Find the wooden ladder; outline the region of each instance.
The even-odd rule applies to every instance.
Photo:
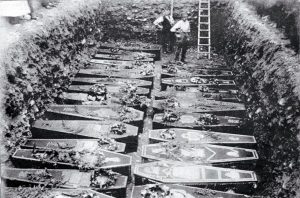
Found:
[[[199,0],[199,6],[198,25],[198,44],[197,57],[198,59],[201,58],[205,57],[209,59],[211,58],[211,42],[210,35],[211,37],[210,28],[210,0]]]

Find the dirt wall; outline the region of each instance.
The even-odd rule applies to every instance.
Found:
[[[68,1],[64,1],[56,8],[49,10],[41,10],[43,17],[36,21],[28,22],[15,27],[11,27],[11,32],[8,31],[5,38],[9,41],[1,51],[1,68],[5,70],[1,85],[3,93],[2,114],[5,119],[2,124],[4,135],[4,144],[10,152],[23,142],[30,135],[29,124],[37,118],[43,115],[44,110],[48,104],[53,103],[54,99],[68,86],[70,79],[80,66],[84,66],[87,62],[88,55],[93,47],[96,40],[101,37],[101,31],[98,27],[96,21],[96,14],[100,15],[101,7],[100,1],[86,1],[72,0],[72,2]],[[6,159],[2,157],[2,162]]]
[[[213,40],[217,37],[218,46],[215,46],[219,53],[223,53],[226,57],[227,63],[239,71],[241,75],[237,81],[241,85],[243,94],[245,95],[249,119],[254,122],[254,134],[258,142],[258,149],[260,160],[256,170],[261,177],[261,181],[258,187],[257,194],[272,197],[299,197],[299,149],[299,114],[300,109],[299,102],[299,98],[300,94],[299,89],[299,70],[300,66],[297,62],[297,58],[294,51],[289,48],[290,43],[281,32],[269,23],[260,19],[254,8],[245,3],[238,1],[231,1],[228,5],[220,9],[212,11],[218,16],[223,18],[224,23],[218,24],[221,26],[212,26]]]

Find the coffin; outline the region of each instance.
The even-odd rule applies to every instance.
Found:
[[[139,102],[122,102],[121,98],[121,94],[119,94],[120,96],[115,97],[117,96],[109,95],[108,93],[106,100],[100,101],[102,100],[95,100],[95,97],[91,97],[89,94],[85,93],[69,93],[63,92],[60,99],[61,100],[57,103],[61,104],[65,104],[84,105],[124,105],[130,107],[132,107],[138,109],[142,109],[141,105],[141,101]]]
[[[83,148],[84,148],[89,151],[93,152],[97,149],[101,149],[111,151],[118,153],[122,153],[125,152],[126,143],[115,142],[111,144],[100,144],[98,143],[98,139],[28,139],[25,144],[20,147],[27,149],[38,148],[45,148],[67,150],[73,149],[71,150],[79,151]]]
[[[99,49],[96,54],[95,56],[96,58],[98,54],[106,54],[123,55],[134,55],[139,56],[137,55],[144,56],[151,58],[154,58],[155,56],[155,55],[151,53],[141,52],[130,52],[125,50],[115,49]]]
[[[100,47],[100,49],[116,49],[128,51],[132,51],[143,52],[155,54],[155,56],[154,60],[160,60],[161,56],[160,57],[161,50],[159,45],[144,46],[140,45],[141,46],[136,45],[136,46],[131,45],[127,46],[122,46],[114,44],[102,44]]]
[[[40,197],[65,198],[81,198],[89,196],[92,198],[94,197],[99,198],[113,198],[113,197],[90,189],[69,189],[55,188],[43,190],[40,189],[42,188],[34,187],[36,188],[24,187],[15,188],[11,187],[7,187],[4,189],[4,194],[5,198],[17,198],[21,196],[25,197],[30,196],[36,195],[36,196]]]
[[[236,117],[226,116],[213,116],[215,121],[210,123],[206,122],[200,122],[199,124],[199,119],[200,119],[204,116],[209,115],[207,116],[212,116],[211,114],[193,113],[186,113],[180,114],[178,115],[178,119],[176,121],[172,121],[164,120],[164,114],[162,113],[160,114],[155,114],[153,120],[154,126],[155,128],[160,127],[168,128],[173,127],[181,128],[200,129],[211,129],[219,131],[219,130],[230,133],[234,131],[235,132],[234,128],[238,128],[241,123],[242,123],[242,119]]]
[[[227,167],[233,167],[231,166],[240,167],[245,167],[249,168],[249,166],[253,167],[258,159],[258,155],[255,150],[235,147],[222,146],[209,144],[190,144],[174,142],[170,142],[168,143],[162,143],[146,145],[142,146],[142,158],[146,161],[166,161],[164,160],[182,162],[196,164],[211,165]]]
[[[194,92],[198,93],[199,91],[199,93],[210,94],[221,94],[238,95],[239,93],[239,91],[235,89],[223,89],[211,87],[205,87],[205,90],[202,90],[198,87],[182,87],[185,89],[181,90],[178,90],[174,89],[177,91]],[[180,89],[180,87],[177,88]]]
[[[103,70],[99,68],[100,69],[82,69],[78,72],[76,76],[79,77],[85,77],[104,78],[110,77],[115,78],[122,78],[126,79],[127,78],[132,79],[136,79],[153,80],[154,76],[153,72],[150,71],[147,75],[145,72],[147,72],[142,70],[143,69],[135,69],[121,70],[115,69]]]
[[[187,90],[185,91],[164,91],[153,93],[154,96],[156,100],[166,99],[169,97],[173,97],[184,100],[193,101],[199,100],[201,98],[209,100],[213,100],[229,102],[240,102],[240,98],[239,100],[236,94],[224,93],[212,93],[202,92],[196,91],[198,92],[192,92],[192,90],[188,91]]]
[[[177,184],[193,186],[202,187],[208,187],[213,189],[224,190],[231,189],[236,187],[238,191],[243,192],[248,192],[252,190],[256,187],[257,179],[255,172],[243,170],[235,169],[222,168],[209,166],[200,165],[196,165],[184,163],[165,161],[161,161],[155,162],[141,164],[137,164],[134,169],[134,173],[136,184],[144,184],[150,182],[159,182],[169,184]]]
[[[122,121],[128,123],[132,123],[139,124],[143,121],[144,113],[129,107],[102,105],[51,105],[47,110],[46,114],[45,114],[48,119],[53,120],[101,120],[99,121],[111,120]]]
[[[127,60],[127,64],[106,64],[92,63],[88,65],[81,69],[97,69],[108,70],[112,69],[123,70],[140,69],[146,68],[150,68],[154,69],[155,67],[154,63],[148,62],[138,62],[134,64],[132,62],[128,61]]]
[[[114,185],[103,187],[93,187],[90,179],[94,176],[96,171],[88,172],[80,172],[79,170],[65,169],[46,169],[48,170],[40,169],[31,169],[9,168],[3,168],[2,171],[2,177],[6,182],[8,187],[16,187],[20,185],[29,186],[45,185],[50,187],[54,185],[62,188],[73,189],[78,189],[82,188],[86,189],[90,189],[117,197],[123,197],[124,193],[126,193],[126,189],[128,177],[118,174],[116,176],[116,181]],[[35,178],[33,177],[29,177],[30,173],[32,175],[45,175],[40,177]],[[100,178],[106,178],[104,175]]]
[[[89,93],[92,83],[89,85],[73,85],[69,86],[68,92],[73,92],[78,93],[82,92],[83,93]],[[113,96],[118,97],[121,95],[120,91],[123,86],[106,85],[107,93]],[[143,95],[148,96],[150,92],[151,91],[147,88],[137,87],[137,89],[136,93],[139,95]],[[96,78],[75,78],[73,82],[78,82],[82,81],[83,83],[86,82],[91,82],[99,80]],[[92,84],[94,84],[98,84],[96,82]],[[84,81],[85,80],[87,81]]]
[[[42,148],[40,149],[34,149],[38,151],[39,154],[44,155],[45,159],[37,158],[33,156],[33,149],[21,149],[17,149],[12,156],[12,160],[17,167],[24,168],[43,168],[48,167],[46,168],[75,169],[81,169],[72,159],[72,162],[62,161],[55,157],[51,157],[52,152],[48,154],[49,158],[45,156],[48,151],[54,150],[47,148]],[[93,165],[99,160],[101,161],[99,165],[93,166],[87,169],[97,169],[101,168],[106,169],[111,169],[124,175],[128,175],[131,167],[132,162],[132,158],[130,156],[118,153],[100,149],[98,149],[93,151],[93,153],[89,152],[85,154],[80,155],[81,157],[82,163],[89,163]],[[69,151],[73,151],[72,149],[68,151],[69,150],[54,149],[60,154],[64,152],[68,153]],[[79,152],[84,152],[85,148],[83,147],[77,150]],[[89,145],[87,148],[89,149]]]
[[[90,63],[99,64],[116,65],[122,65],[135,64],[139,64],[145,62],[154,62],[153,58],[146,58],[148,59],[140,60],[126,60],[128,61],[124,60],[110,60],[96,59],[92,59],[91,58]]]
[[[222,70],[231,71],[232,69],[230,67],[218,64],[208,64],[210,63],[204,64],[206,63],[202,64],[188,63],[184,64],[177,62],[170,62],[162,65],[162,68],[166,69],[167,68],[171,66],[174,66],[182,69],[189,70],[209,69],[214,70]],[[212,62],[211,60],[210,62]]]
[[[213,79],[209,79],[197,77],[193,76],[194,77],[180,78],[181,77],[175,78],[163,78],[162,81],[162,90],[164,90],[169,86],[177,86],[194,87],[198,87],[199,85],[204,86],[222,88],[235,88],[236,86],[235,82],[232,80]]]
[[[197,76],[203,78],[211,78],[230,79],[234,79],[234,75],[232,71],[224,70],[203,69],[196,69],[188,68],[170,67],[172,68],[162,70],[162,77],[180,77]]]
[[[225,145],[232,146],[249,147],[253,147],[256,143],[255,137],[253,136],[233,134],[201,130],[186,129],[176,128],[170,128],[166,129],[158,129],[149,131],[149,137],[150,143],[154,143],[172,141],[189,144],[208,144]]]
[[[220,101],[210,100],[200,98],[197,100],[187,100],[183,98],[177,98],[174,100],[170,99],[172,100],[167,99],[163,100],[154,100],[153,102],[153,106],[158,112],[162,112],[166,109],[173,109],[176,111],[184,112],[201,113],[217,113],[220,115],[230,115],[239,116],[244,114],[246,110],[244,104],[240,103],[236,103]]]
[[[141,61],[154,62],[154,59],[152,58],[141,55],[140,56],[133,54],[120,55],[114,54],[97,54],[93,57],[95,58],[91,60],[91,62],[99,59],[108,60],[114,60],[131,61]]]
[[[74,139],[80,138],[93,139],[91,138],[97,139],[102,137],[106,137],[114,139],[120,142],[127,143],[132,143],[131,139],[136,139],[137,137],[139,128],[135,126],[123,123],[116,121],[109,120],[105,121],[77,120],[38,120],[33,123],[31,130],[33,138],[47,139],[47,138],[65,139],[69,139],[67,138]],[[119,125],[121,124],[125,127],[126,131],[122,133],[116,133],[112,130],[113,126]]]
[[[132,84],[133,86],[140,87],[144,87],[149,88],[152,86],[152,82],[144,80],[136,79],[132,79],[114,78],[74,78],[72,82],[72,84],[86,85],[101,84],[112,86],[125,86],[128,84]]]
[[[151,189],[149,190],[155,189],[157,193],[157,191],[162,192],[159,190],[163,189],[166,190],[172,194],[177,195],[177,193],[179,198],[183,195],[188,198],[249,198],[249,196],[241,194],[238,194],[227,192],[218,191],[212,190],[205,188],[197,188],[188,186],[169,184],[147,184],[149,185],[135,186],[133,187],[132,191],[131,198],[146,198],[140,194],[144,194],[146,189]],[[164,196],[160,198],[166,198],[166,196]],[[167,191],[162,191],[165,192]]]

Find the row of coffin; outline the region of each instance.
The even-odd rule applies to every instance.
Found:
[[[127,148],[126,143],[132,147],[137,143],[138,126],[140,126],[144,116],[142,111],[128,107],[121,107],[117,102],[106,105],[94,103],[85,105],[52,105],[48,110],[45,116],[48,120],[39,120],[35,122],[32,128],[33,139],[28,140],[23,147],[15,152],[12,158],[17,166],[24,167],[43,167],[56,168],[47,170],[6,168],[3,177],[12,186],[17,186],[21,183],[49,184],[55,180],[60,181],[60,187],[69,188],[90,188],[117,197],[124,197],[128,179],[126,175],[130,175],[130,171],[132,160],[130,156],[120,154],[137,148]],[[253,172],[225,168],[229,166],[238,166],[244,164],[254,164],[258,157],[255,150],[221,146],[222,145],[244,145],[251,147],[255,144],[255,140],[252,136],[220,133],[215,133],[208,131],[192,130],[176,128],[169,130],[168,126],[185,128],[187,124],[195,129],[213,128],[213,129],[226,127],[230,131],[240,124],[241,118],[218,115],[218,123],[205,125],[196,122],[201,113],[215,111],[210,110],[191,113],[183,113],[176,122],[165,123],[160,113],[153,116],[158,128],[168,128],[153,130],[148,134],[150,139],[153,143],[169,141],[168,135],[173,133],[172,138],[182,142],[189,142],[191,146],[179,148],[186,154],[182,159],[171,159],[178,163],[170,162],[171,157],[166,155],[166,145],[159,144],[145,145],[142,149],[142,157],[147,161],[158,161],[138,165],[134,168],[135,184],[143,184],[149,182],[143,178],[165,183],[177,183],[195,186],[209,186],[215,189],[223,190],[229,188],[234,189],[243,187],[247,188],[256,184],[256,176]],[[33,157],[41,153],[49,152],[49,148],[53,154],[53,150],[71,150],[79,152],[87,151],[100,153],[104,159],[101,163],[101,168],[110,169],[117,172],[114,185],[106,187],[91,182],[95,175],[100,176],[99,171],[80,172],[72,169],[78,169],[77,164],[46,160]],[[98,76],[91,78],[75,78],[71,87],[62,100],[67,103],[72,102],[71,92],[85,92],[90,84],[105,84],[109,93],[112,92],[113,97],[118,98],[120,86],[129,82],[141,87],[136,90],[139,95],[147,95],[150,91],[144,87],[151,87],[152,81],[134,80],[127,76],[123,76],[130,79],[113,78],[109,74],[109,78],[97,78]],[[186,193],[195,193],[199,196],[211,193],[216,196],[231,197],[235,196],[245,197],[240,195],[171,185],[171,189],[179,191],[184,189]],[[166,189],[162,184],[157,186],[134,187],[132,198],[141,193],[141,189],[158,188]],[[110,144],[99,145],[99,139],[104,136],[117,140],[112,149]],[[210,86],[210,91],[205,93],[214,96],[221,95],[214,90],[220,90],[219,84]],[[111,132],[115,125],[125,127],[125,133],[120,134]],[[91,193],[95,196],[106,197],[95,192],[69,192],[65,191],[65,196],[71,193]],[[47,175],[38,181],[31,180],[33,175]],[[184,84],[188,89],[195,87],[194,82],[190,85]],[[191,92],[192,97],[198,97],[200,93]],[[75,94],[73,99],[80,99],[82,95]],[[224,89],[223,95],[233,95]],[[216,102],[209,96],[207,102]],[[166,94],[162,93],[156,97],[159,99]],[[190,161],[189,165],[179,161]],[[157,109],[163,109],[158,102]],[[114,65],[108,60],[105,64]],[[209,166],[213,164],[224,168]],[[190,118],[194,118],[195,122],[191,123]],[[169,159],[163,163],[159,160]],[[198,161],[195,161],[195,156],[189,157],[195,154]],[[219,98],[224,103],[224,98]],[[55,188],[55,192],[61,191]],[[209,145],[211,143],[220,145]],[[89,160],[94,158],[89,156]],[[104,73],[103,69],[99,70]],[[121,65],[118,61],[117,65]]]

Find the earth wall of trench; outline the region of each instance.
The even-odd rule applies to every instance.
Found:
[[[299,104],[300,88],[300,67],[298,57],[291,45],[290,40],[286,38],[280,30],[267,20],[261,19],[253,6],[241,1],[228,1],[212,11],[219,22],[212,26],[212,41],[217,52],[225,56],[227,64],[233,67],[240,75],[237,80],[246,103],[249,120],[253,122],[254,126],[254,134],[258,142],[257,147],[260,159],[256,171],[260,176],[260,181],[256,194],[270,197],[300,197],[299,164],[299,153],[300,149],[299,144],[300,137],[299,130],[299,112],[300,108]]]

